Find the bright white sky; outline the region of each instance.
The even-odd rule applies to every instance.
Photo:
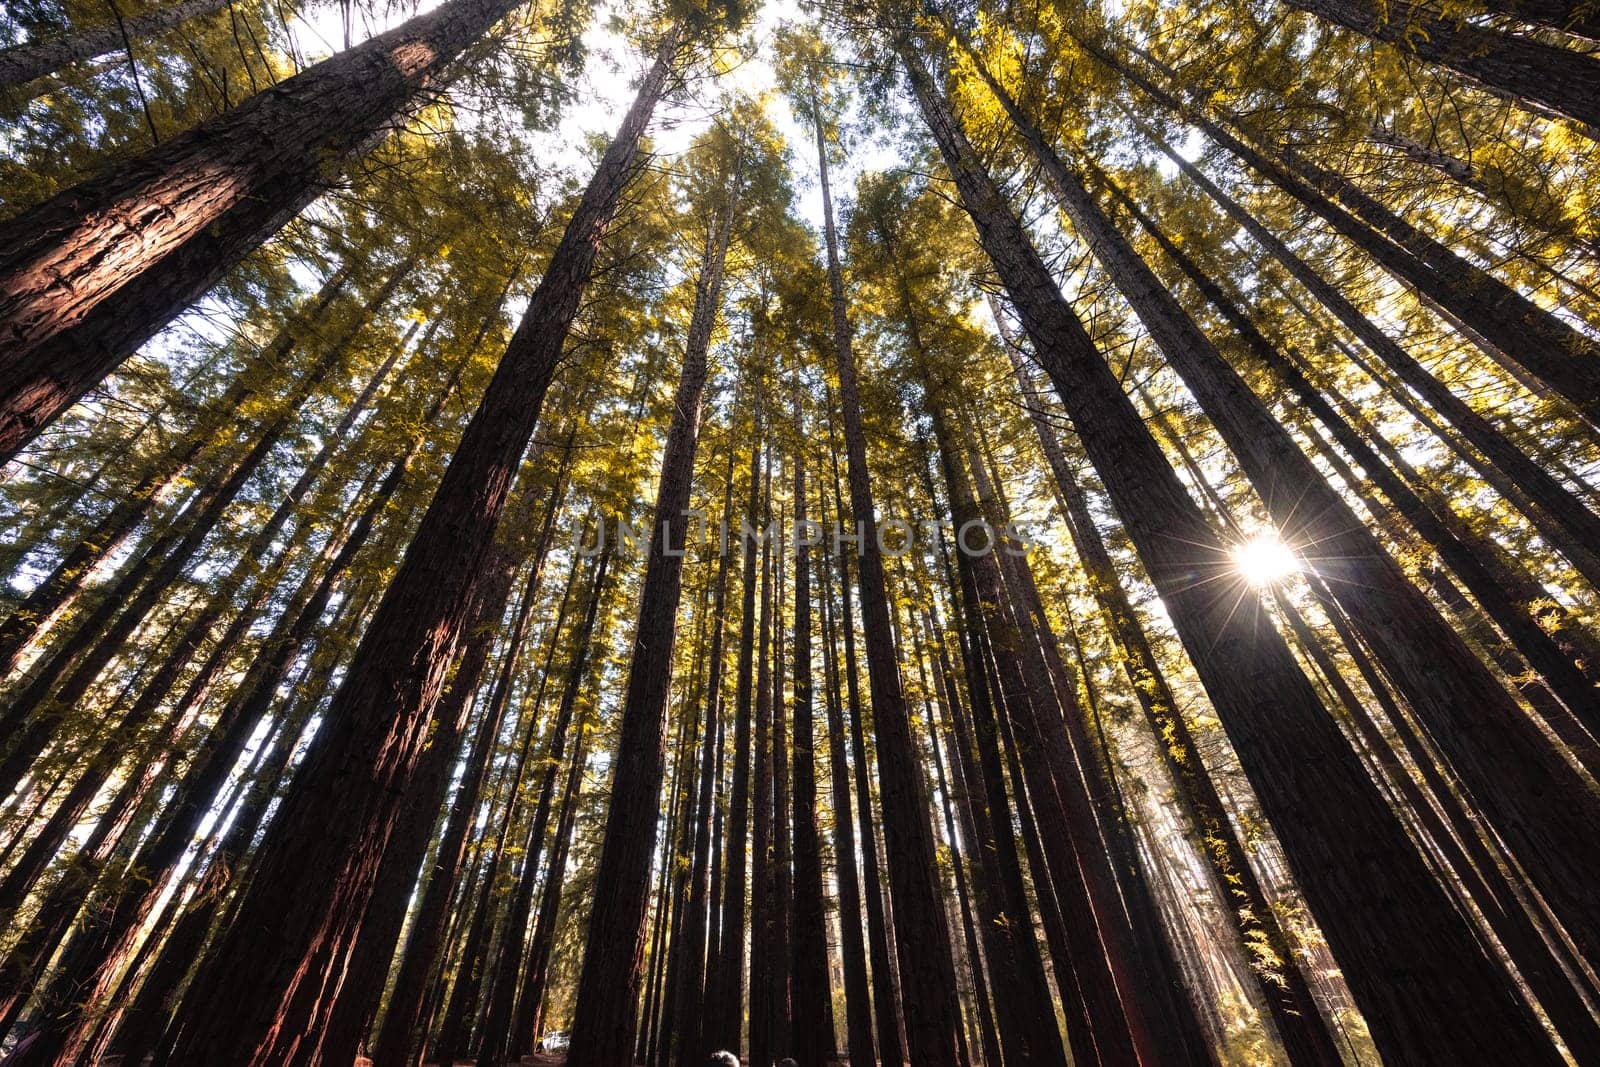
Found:
[[[748,33],[756,42],[755,54],[713,81],[704,79],[696,83],[694,99],[675,101],[658,109],[650,132],[658,152],[668,157],[680,153],[709,125],[721,92],[758,98],[767,93],[767,112],[776,127],[788,137],[795,150],[796,213],[818,231],[821,227],[821,206],[809,129],[798,124],[775,88],[775,74],[769,59],[773,32],[784,23],[806,21],[796,0],[765,0]],[[626,0],[601,0],[585,36],[588,56],[575,101],[567,106],[557,130],[549,139],[575,170],[588,164],[581,150],[590,134],[611,135],[632,98],[635,79],[642,72],[647,58],[607,27],[613,14],[626,10]],[[299,53],[310,62],[342,48],[344,30],[338,3],[317,4],[311,12],[291,23]],[[847,195],[859,172],[893,166],[899,159],[892,145],[864,143],[856,145],[849,164],[835,180],[836,195]],[[425,0],[414,7],[398,8],[383,19],[372,19],[358,12],[352,33],[357,41],[437,6],[440,0]]]

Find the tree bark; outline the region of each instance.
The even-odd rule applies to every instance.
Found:
[[[958,1062],[960,1012],[947,922],[940,899],[929,807],[901,686],[889,622],[887,590],[877,539],[877,516],[867,467],[854,360],[825,157],[821,161],[825,231],[835,351],[840,381],[839,399],[847,457],[851,517],[859,539],[856,552],[878,760],[880,797],[898,946],[906,1033],[911,1061],[929,1067],[944,1067]],[[884,1061],[896,1062],[885,1047]]]
[[[123,19],[117,23],[69,32],[59,37],[28,41],[0,50],[0,89],[21,85],[57,72],[65,66],[94,59],[123,49],[129,41],[137,41],[179,26],[190,20],[212,14],[227,6],[229,0],[181,0],[168,6],[160,6],[144,14]]]
[[[1600,128],[1600,63],[1583,53],[1499,30],[1467,24],[1463,17],[1439,17],[1424,7],[1401,0],[1385,0],[1382,4],[1359,0],[1289,0],[1295,6],[1368,37],[1390,43],[1425,60],[1444,66],[1481,88],[1534,111],[1566,117],[1588,126],[1593,136]]]
[[[708,234],[661,471],[626,694],[620,712],[620,734],[613,763],[613,783],[573,1021],[570,1067],[611,1067],[631,1054],[636,1028],[648,900],[649,864],[655,850],[658,801],[665,756],[664,735],[685,545],[703,396],[708,372],[707,351],[720,307],[724,265],[735,212],[737,191],[732,189],[714,233]]]
[[[517,5],[515,0],[453,0],[262,92],[227,114],[149,150],[108,175],[81,183],[0,226],[0,327],[6,338],[0,368],[7,385],[0,397],[0,461],[5,460],[299,211],[353,152],[360,151],[385,131],[422,91],[437,84],[447,64]]]

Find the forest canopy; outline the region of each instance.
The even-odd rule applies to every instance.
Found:
[[[1593,0],[636,0],[10,0],[0,17],[0,1060],[6,1067],[555,1064],[574,1067],[1517,1064],[1600,1064],[1600,6]]]

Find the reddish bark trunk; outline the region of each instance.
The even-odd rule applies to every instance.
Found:
[[[7,387],[0,397],[0,461],[13,453],[303,207],[348,157],[382,135],[420,91],[436,83],[444,66],[516,6],[514,0],[454,0],[256,95],[230,113],[157,146],[108,175],[79,184],[0,227],[0,323],[7,339],[0,363]]]

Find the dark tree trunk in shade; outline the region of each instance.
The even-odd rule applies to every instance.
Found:
[[[755,537],[741,533],[741,550],[743,558],[741,624],[736,673],[734,710],[734,752],[727,816],[728,839],[720,927],[720,956],[707,981],[706,1000],[705,1045],[715,1048],[741,1049],[745,994],[747,850],[751,804],[752,722],[753,675],[757,619],[758,553]],[[743,519],[744,529],[754,531],[761,522],[762,414],[761,391],[757,387],[755,425],[748,474],[749,489]]]
[[[836,358],[840,382],[839,404],[842,417],[850,492],[850,518],[856,529],[865,531],[857,550],[858,577],[878,759],[879,792],[896,931],[905,1024],[910,1059],[920,1065],[939,1067],[956,1063],[960,1013],[949,934],[936,871],[930,811],[900,681],[890,628],[887,587],[875,536],[877,518],[866,462],[854,358],[824,157],[822,169],[824,220]],[[881,1049],[884,1060],[892,1063],[888,1048]]]
[[[705,998],[710,882],[714,793],[720,766],[717,759],[722,703],[726,593],[730,557],[727,551],[719,553],[712,601],[710,649],[697,795],[693,815],[693,852],[690,863],[686,911],[679,937],[681,959],[672,1032],[675,1051],[672,1063],[690,1067],[701,1065],[712,1050],[704,1045],[702,1022]],[[721,529],[729,529],[732,517],[735,453],[730,447],[725,481]]]
[[[958,578],[942,538],[939,550],[947,586],[953,598],[950,617],[958,639],[971,713],[959,697],[960,687],[933,606],[927,610],[927,625],[938,655],[935,678],[952,727],[947,749],[961,804],[962,833],[982,875],[976,896],[985,958],[989,961],[1001,1042],[1007,1058],[1013,1062],[1065,1063],[1065,1053],[1041,956],[1030,925],[1011,916],[1032,916],[1016,848],[1011,809],[995,739],[994,712],[983,666],[984,642],[968,619],[978,619],[977,596],[965,559]],[[1063,987],[1063,1008],[1075,1038],[1089,1034],[1074,993]],[[929,501],[938,501],[928,463],[919,464]]]
[[[749,1056],[752,1062],[773,1062],[775,1054],[773,1046],[774,965],[772,935],[775,882],[772,860],[773,801],[771,640],[773,605],[773,539],[769,536],[762,541],[760,603],[757,637],[752,741],[750,954],[749,985]],[[763,472],[763,499],[770,506],[772,452],[769,448]],[[764,510],[763,519],[770,518],[770,510]]]
[[[836,1052],[829,976],[821,846],[817,817],[816,757],[813,722],[811,553],[807,535],[795,538],[793,670],[794,674],[792,770],[794,861],[794,895],[792,941],[793,1009],[793,1055],[800,1067],[821,1067]],[[798,447],[794,455],[794,529],[807,531],[809,520],[804,453]],[[797,381],[795,392],[795,426],[797,443],[805,441]]]
[[[539,1034],[539,1023],[554,923],[575,814],[562,807],[553,841],[538,916],[523,969],[512,1027],[510,1054],[514,1057],[525,1055],[535,1047]],[[565,679],[557,712],[558,721],[572,721],[584,682],[591,674],[592,650],[611,557],[609,552],[602,552],[597,559],[590,582],[590,589],[582,621],[571,639],[572,652],[565,671]],[[567,772],[563,805],[575,804],[582,773],[583,723],[577,721],[570,729],[577,734]]]
[[[880,864],[865,737],[864,708],[860,690],[850,572],[847,556],[839,555],[841,612],[838,625],[843,632],[844,660],[852,765],[862,853],[863,888],[868,930],[868,943],[879,1058],[886,1066],[905,1063],[905,1044],[893,975],[893,965]],[[838,467],[837,444],[830,431],[831,466],[834,485],[835,521],[843,526],[845,511]]]
[[[173,1058],[177,1062],[291,1063],[308,1035],[294,1021],[314,1016],[313,1006],[338,988],[311,988],[347,954],[356,937],[381,857],[399,814],[398,787],[413,771],[442,691],[517,464],[533,431],[551,377],[621,191],[635,172],[638,142],[672,69],[678,34],[670,34],[575,211],[476,414],[471,421],[327,714],[327,722],[302,773],[302,784],[287,800],[275,823],[237,920],[224,935],[194,998]]]
[[[1398,1056],[1478,1058],[1488,1050],[1532,1063],[1554,1063],[1555,1051],[1502,970],[1483,951],[1469,926],[1451,905],[1253,596],[1220,591],[1228,582],[1195,581],[1229,574],[1229,551],[1193,504],[977,156],[909,40],[895,42],[921,108],[981,240],[1115,505],[1194,663],[1311,906],[1381,1049]],[[1335,811],[1324,802],[1329,794],[1342,798]]]
[[[426,857],[431,829],[444,799],[458,755],[458,740],[466,732],[468,705],[457,703],[457,689],[476,690],[485,665],[477,632],[471,631],[446,700],[441,703],[436,731],[410,783],[404,816],[394,843],[382,859],[373,898],[348,965],[344,985],[323,1028],[320,1056],[335,1063],[353,1057],[371,1028],[416,882]],[[528,562],[527,576],[482,718],[500,725],[507,717],[513,680],[561,510],[574,431],[569,431],[536,537],[531,544],[515,536],[494,548],[477,611],[490,637],[501,630],[501,621],[518,568]],[[517,532],[533,525],[533,501],[543,495],[527,489],[513,509],[508,528]],[[579,568],[571,566],[553,628],[558,636]],[[470,759],[479,756],[476,737]]]
[[[835,874],[838,887],[838,914],[841,933],[840,951],[845,994],[847,1051],[852,1065],[877,1067],[864,935],[860,879],[856,858],[856,840],[845,727],[839,683],[840,665],[829,555],[824,555],[820,566],[823,613],[823,653],[834,839]]]
[[[724,263],[735,210],[733,192],[707,241],[661,471],[626,694],[620,711],[620,734],[613,764],[613,782],[573,1023],[571,1067],[610,1067],[630,1056],[635,1033],[647,907],[649,862],[655,849],[658,800],[664,761],[664,734],[688,517],[707,368],[707,351],[720,306]]]
[[[1305,555],[1448,756],[1486,815],[1585,952],[1600,951],[1600,894],[1594,890],[1600,859],[1590,828],[1600,821],[1600,801],[1494,676],[1403,572],[1343,499],[1322,477],[1289,434],[1210,342],[1028,120],[1011,106],[1013,119],[1034,152],[1064,208],[1247,473],[1286,542]],[[995,86],[1004,105],[1011,101]]]
[[[1467,25],[1461,16],[1440,17],[1424,7],[1401,0],[1292,0],[1295,6],[1371,38],[1397,44],[1403,50],[1447,68],[1488,91],[1538,112],[1563,116],[1588,126],[1593,133],[1600,133],[1600,62],[1581,52],[1496,29]],[[1548,7],[1563,5],[1546,5],[1545,19],[1554,14]]]
[[[1003,1062],[991,1000],[990,985],[979,944],[973,916],[972,893],[960,838],[957,833],[950,783],[945,772],[941,733],[934,717],[927,676],[927,656],[920,642],[914,642],[919,679],[924,693],[924,722],[934,766],[933,784],[938,792],[947,848],[950,854],[968,972],[972,982],[971,1001],[975,1002],[982,1052],[981,1063],[998,1065]],[[910,624],[914,631],[918,623],[914,617]]]

